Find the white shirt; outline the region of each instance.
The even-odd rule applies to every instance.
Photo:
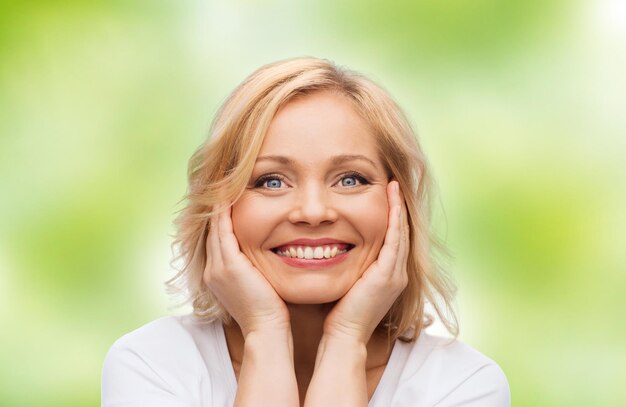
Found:
[[[201,322],[192,315],[173,317],[166,317],[152,322],[122,337],[113,344],[105,359],[102,378],[102,407],[136,407],[140,406],[163,407],[212,407],[233,406],[237,385],[221,322]],[[416,407],[437,406],[508,407],[510,403],[509,387],[505,375],[496,363],[461,342],[422,333],[415,343],[396,341],[381,379],[369,403],[369,407]]]

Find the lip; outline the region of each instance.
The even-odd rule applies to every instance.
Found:
[[[350,250],[332,258],[316,259],[305,259],[293,258],[279,255],[273,252],[272,253],[280,260],[290,266],[299,268],[310,269],[316,269],[327,268],[335,265],[340,263],[345,260],[350,252]]]

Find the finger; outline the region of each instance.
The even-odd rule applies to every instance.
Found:
[[[402,206],[403,201],[403,197],[399,187],[399,182],[394,180],[389,183],[387,192],[389,204],[390,208],[394,206]]]
[[[399,266],[404,267],[406,264],[406,258],[407,258],[410,245],[410,230],[408,222],[408,211],[406,206],[406,202],[403,195],[401,191],[398,191],[398,196],[400,203],[401,207],[400,226],[400,246],[398,256],[398,262]]]
[[[399,196],[399,189],[397,181],[392,181],[388,186],[388,197],[390,209],[389,214],[388,225],[383,246],[380,251],[378,259],[379,264],[389,267],[393,270],[401,243],[401,229],[400,225],[401,215],[401,208]]]
[[[218,215],[221,210],[221,205],[215,205],[211,217],[209,233],[209,238],[207,244],[209,248],[208,251],[210,256],[212,260],[212,267],[217,270],[222,268],[218,266],[222,263],[222,259],[218,231],[219,227],[218,222]]]
[[[218,220],[218,232],[222,257],[225,264],[231,264],[240,259],[240,251],[238,242],[234,234],[231,216],[231,208],[230,206],[223,209],[219,215]]]
[[[400,221],[400,246],[398,251],[398,255],[396,261],[396,274],[400,276],[406,273],[407,260],[410,249],[410,230],[408,222],[408,213],[404,199],[402,199],[402,203]]]

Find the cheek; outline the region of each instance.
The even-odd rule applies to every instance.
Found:
[[[272,215],[276,211],[269,207],[267,201],[244,193],[240,199],[233,204],[231,216],[233,227],[233,231],[239,243],[240,247],[245,253],[249,255],[249,250],[260,247],[267,237],[275,222]]]
[[[388,223],[388,212],[389,210],[387,198],[384,193],[383,196],[378,198],[372,205],[370,209],[371,213],[370,221],[366,225],[368,231],[374,242],[377,252],[383,244],[387,229]]]
[[[233,231],[238,241],[241,248],[249,247],[255,239],[254,229],[247,226],[256,221],[254,206],[250,201],[250,199],[246,199],[244,195],[232,206],[231,218],[233,227]]]
[[[383,243],[386,232],[388,221],[388,202],[385,189],[383,188],[363,196],[359,199],[351,202],[346,213],[350,214],[351,221],[357,228],[365,240],[365,244],[370,246],[377,251]]]

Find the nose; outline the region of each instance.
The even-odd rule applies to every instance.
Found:
[[[291,223],[298,224],[302,224],[310,226],[316,226],[333,223],[337,220],[338,214],[336,208],[334,207],[330,193],[326,188],[315,185],[310,185],[298,189],[294,197],[294,201],[289,212],[288,218]]]

